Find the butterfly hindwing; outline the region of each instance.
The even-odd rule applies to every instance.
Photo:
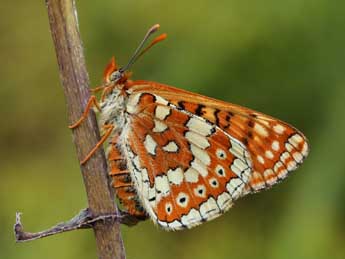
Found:
[[[133,91],[130,95],[126,110],[130,110],[128,128],[124,130],[125,148],[129,167],[143,205],[153,220],[165,229],[174,230],[184,228],[189,228],[216,217],[220,215],[230,208],[234,201],[241,196],[250,178],[252,169],[249,154],[244,145],[221,129],[203,118],[178,107],[160,96],[147,92],[138,92]]]

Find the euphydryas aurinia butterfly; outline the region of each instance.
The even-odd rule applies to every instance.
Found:
[[[146,48],[141,51],[143,45],[151,34],[157,30],[159,26],[155,25],[149,31],[128,64],[123,68],[118,68],[113,58],[106,68],[104,74],[104,85],[95,89],[103,91],[100,103],[92,96],[81,119],[69,128],[75,128],[85,119],[90,108],[95,105],[100,112],[100,124],[104,131],[103,137],[82,163],[86,162],[104,141],[109,140],[108,157],[110,172],[118,198],[127,212],[138,219],[150,218],[165,230],[176,230],[192,227],[220,216],[232,206],[235,200],[247,194],[269,188],[284,179],[303,162],[308,153],[308,145],[305,136],[299,131],[286,123],[263,114],[249,109],[155,82],[129,80],[130,73],[126,71],[140,55],[157,42],[165,38],[165,34],[159,36]]]

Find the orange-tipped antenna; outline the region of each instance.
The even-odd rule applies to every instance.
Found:
[[[155,38],[152,41],[149,45],[138,54],[134,61],[135,62],[145,53],[153,46],[159,42],[165,40],[167,38],[167,34],[165,33],[164,33],[160,35]]]
[[[159,24],[155,24],[150,28],[144,37],[142,41],[139,45],[130,59],[127,65],[119,69],[119,72],[122,73],[130,68],[137,59],[141,56],[149,49],[154,45],[159,42],[165,39],[168,36],[165,34],[163,34],[155,38],[150,44],[150,45],[143,50],[142,49],[144,45],[147,41],[150,36],[158,30],[160,26]]]

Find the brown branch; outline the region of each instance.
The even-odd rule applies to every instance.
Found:
[[[71,123],[77,120],[80,116],[89,98],[89,80],[84,58],[82,44],[79,33],[76,8],[74,0],[46,0],[51,31],[55,46],[62,84],[66,99],[69,122]],[[89,208],[91,215],[117,214],[118,210],[114,201],[113,189],[108,185],[107,166],[103,149],[100,149],[85,165],[81,166],[81,169],[88,198]],[[120,226],[118,221],[114,220],[106,224],[101,221],[97,221],[92,225],[94,230],[97,244],[99,258],[125,258],[125,252],[120,232]],[[87,120],[79,127],[73,131],[73,138],[77,151],[79,161],[81,161],[91,149],[95,146],[99,139],[99,132],[94,112],[90,112]]]
[[[14,226],[15,237],[17,242],[27,242],[66,232],[81,229],[93,228],[94,224],[100,220],[103,224],[107,224],[116,221],[120,222],[121,224],[125,224],[129,226],[135,225],[139,222],[137,218],[125,212],[121,212],[120,215],[116,214],[110,214],[95,216],[91,214],[89,209],[84,209],[75,216],[67,222],[62,222],[46,230],[34,233],[30,232],[25,232],[23,225],[21,221],[21,213],[19,212],[16,213],[16,222]]]
[[[47,230],[42,231],[34,233],[24,231],[24,228],[21,222],[21,213],[19,212],[16,213],[16,223],[14,227],[15,234],[17,242],[26,242],[31,241],[42,238],[61,233],[78,229],[92,228],[92,223],[95,221],[90,220],[89,211],[88,209],[84,209],[77,215],[67,222],[63,222],[56,225]]]

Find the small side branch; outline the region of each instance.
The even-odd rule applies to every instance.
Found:
[[[93,216],[89,209],[87,208],[82,210],[78,214],[68,221],[59,223],[56,225],[46,230],[34,233],[30,232],[25,232],[23,225],[21,221],[21,213],[19,212],[16,213],[16,222],[14,226],[14,230],[16,239],[16,242],[27,242],[62,233],[79,229],[85,229],[92,228],[96,222],[101,221],[104,225],[113,223],[114,221],[130,226],[137,224],[138,219],[126,213],[122,212],[119,214],[110,214],[97,216]]]
[[[16,223],[14,227],[16,242],[24,242],[31,241],[53,235],[74,230],[79,229],[92,228],[92,223],[95,223],[90,216],[90,213],[88,209],[84,209],[77,215],[68,221],[59,223],[49,229],[42,231],[34,233],[24,231],[23,225],[21,222],[21,213],[19,212],[16,213]]]

